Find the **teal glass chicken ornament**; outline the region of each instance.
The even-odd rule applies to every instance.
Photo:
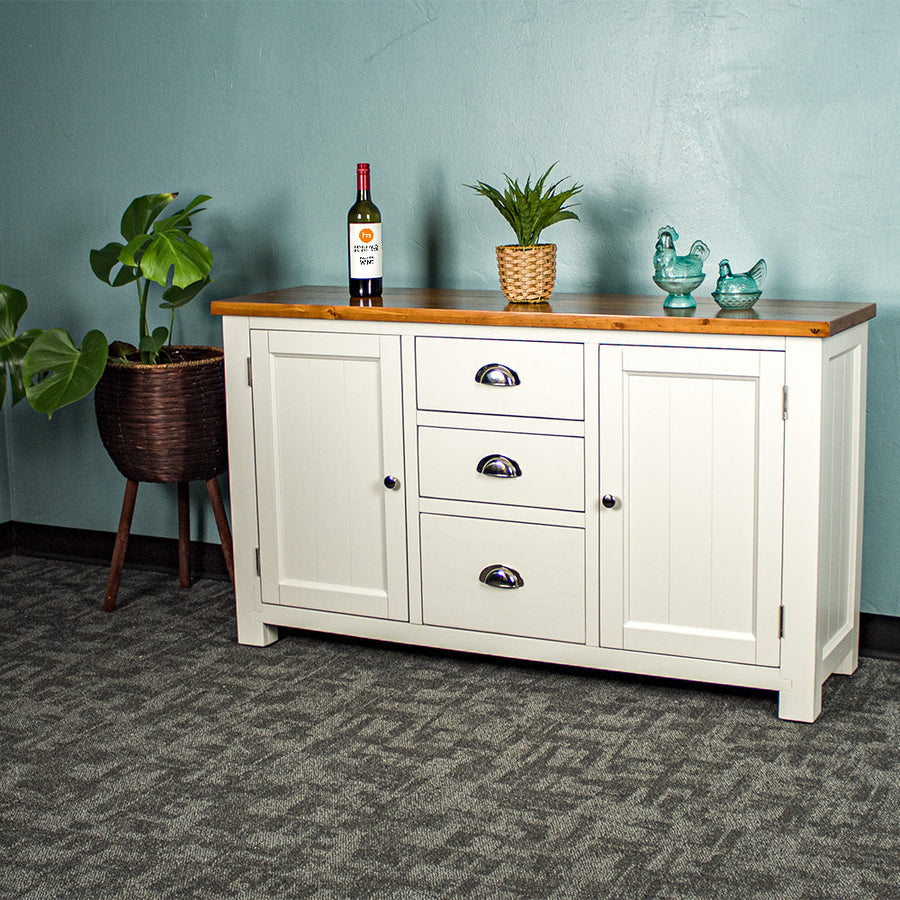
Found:
[[[754,305],[761,295],[761,289],[767,274],[767,267],[764,259],[760,259],[751,269],[744,273],[732,274],[730,260],[724,259],[719,262],[719,275],[715,289],[712,295],[717,304],[724,309],[749,309]]]
[[[674,248],[679,236],[673,226],[664,226],[658,230],[658,238],[653,258],[654,272],[653,280],[657,286],[668,293],[663,307],[669,309],[690,309],[697,305],[691,294],[703,281],[705,277],[702,267],[710,252],[709,247],[701,240],[695,240],[686,256],[678,256]]]

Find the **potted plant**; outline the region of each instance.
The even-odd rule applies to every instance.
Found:
[[[224,391],[224,353],[219,347],[173,345],[174,313],[192,300],[209,283],[213,257],[208,247],[192,236],[192,219],[210,197],[200,194],[178,212],[159,218],[177,196],[176,192],[137,196],[126,209],[120,224],[122,239],[90,252],[90,265],[96,277],[116,289],[134,283],[138,302],[137,343],[111,342],[99,331],[89,332],[79,349],[67,332],[59,328],[24,336],[30,342],[20,363],[25,394],[33,408],[48,415],[94,390],[96,416],[101,439],[113,462],[128,481],[113,566],[120,551],[119,575],[139,481],[179,484],[180,531],[185,524],[188,481],[206,480],[229,569],[231,573],[230,536],[216,479],[227,463]],[[169,325],[151,328],[148,313],[152,285],[162,288],[160,307],[169,313]],[[106,609],[113,609],[118,578],[113,589],[108,586]],[[186,585],[186,560],[182,560],[182,584]]]
[[[23,360],[25,393],[34,409],[49,414],[94,390],[96,414],[102,441],[116,466],[128,480],[165,482],[196,480],[212,469],[224,470],[223,352],[221,348],[173,345],[172,340],[176,310],[186,305],[209,283],[213,257],[208,247],[191,235],[193,216],[202,211],[201,204],[210,199],[206,194],[197,196],[179,212],[160,218],[177,196],[176,192],[137,196],[126,209],[121,221],[122,241],[114,241],[90,252],[90,265],[97,278],[117,289],[133,283],[137,296],[137,343],[109,342],[101,332],[91,331],[79,349],[64,329],[50,329],[33,338]],[[149,313],[150,290],[154,283],[162,288],[161,308],[169,312],[169,325],[151,328]],[[207,457],[211,454],[217,458],[211,465]]]
[[[481,181],[474,185],[465,185],[479,194],[488,198],[511,226],[516,235],[517,244],[496,246],[496,252],[501,289],[508,300],[514,303],[535,303],[548,301],[555,283],[556,267],[556,245],[538,243],[542,230],[565,219],[578,219],[577,214],[566,204],[582,190],[582,185],[576,184],[564,190],[557,190],[563,180],[544,187],[555,163],[532,186],[530,174],[523,188],[505,173],[506,188],[503,192]]]
[[[171,344],[175,311],[189,302],[209,283],[213,256],[207,247],[191,236],[191,216],[201,211],[199,204],[211,198],[200,194],[187,207],[163,220],[157,218],[177,196],[177,192],[137,197],[127,208],[121,222],[121,234],[127,243],[111,242],[90,254],[90,264],[98,278],[116,288],[135,282],[138,296],[138,344],[134,345],[118,340],[110,344],[99,330],[89,331],[79,349],[64,328],[32,329],[16,337],[15,329],[28,304],[23,292],[4,286],[0,298],[0,353],[14,389],[14,403],[26,396],[34,409],[50,416],[58,409],[84,397],[93,390],[109,365],[160,365],[180,361],[186,354],[195,358],[197,354]],[[152,282],[164,287],[160,307],[169,310],[170,325],[150,330],[148,315],[149,292]],[[205,355],[222,356],[221,348],[203,348]]]
[[[167,482],[207,480],[211,471],[218,473],[225,469],[224,365],[221,347],[172,345],[175,311],[190,302],[209,283],[213,257],[208,247],[191,235],[192,216],[202,211],[201,205],[211,197],[199,195],[179,212],[159,218],[177,196],[174,192],[137,197],[126,210],[121,223],[122,241],[112,241],[89,255],[92,270],[101,281],[117,288],[134,283],[138,302],[138,345],[114,342],[103,378],[95,389],[95,408],[102,441],[117,467],[129,480]],[[163,288],[160,307],[169,312],[169,325],[150,328],[148,310],[151,285]]]

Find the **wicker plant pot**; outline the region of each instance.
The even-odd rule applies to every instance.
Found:
[[[168,483],[210,479],[225,471],[227,464],[224,372],[224,354],[221,348],[200,346],[170,347],[175,361],[159,365],[132,364],[110,361],[103,376],[95,389],[95,412],[102,442],[119,471],[130,481]]]
[[[529,246],[507,245],[496,247],[496,252],[501,289],[508,301],[514,303],[539,303],[548,301],[555,285],[556,267],[556,244],[538,244]]]

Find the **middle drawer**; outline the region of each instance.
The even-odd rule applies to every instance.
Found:
[[[584,511],[584,440],[579,437],[558,436],[420,426],[418,430],[419,460],[419,492],[422,497],[577,511]]]

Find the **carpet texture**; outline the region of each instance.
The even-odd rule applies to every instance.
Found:
[[[265,649],[236,645],[231,585],[205,580],[182,592],[171,575],[125,570],[118,609],[110,616],[101,611],[105,569],[12,556],[0,561],[0,897],[22,900],[133,898],[279,898],[427,900],[434,898],[621,898],[625,900],[815,900],[900,898],[900,663],[865,658],[855,676],[829,679],[820,720],[809,726],[777,720],[775,694],[616,676],[347,641],[284,630],[280,641]]]

